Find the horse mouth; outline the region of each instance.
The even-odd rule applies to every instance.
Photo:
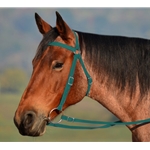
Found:
[[[24,136],[31,136],[35,137],[37,136],[41,136],[45,133],[46,129],[46,126],[48,122],[48,120],[45,116],[44,118],[43,115],[35,115],[37,114],[32,111],[29,111],[23,115],[24,116],[20,118],[22,119],[20,119],[16,117],[14,117],[14,122],[16,126],[17,127],[20,134]]]
[[[56,109],[51,115],[50,117],[48,114],[47,118],[44,114],[37,114],[36,112],[32,111],[27,111],[20,116],[19,117],[17,113],[16,113],[14,118],[14,122],[16,126],[17,127],[20,134],[24,136],[30,136],[34,137],[41,136],[45,133],[46,129],[46,125],[50,123],[59,113]]]
[[[33,123],[35,124],[31,127],[27,128],[22,124],[20,124],[20,126],[18,128],[20,134],[24,136],[33,136],[34,137],[41,136],[45,133],[46,129],[47,121],[43,120],[45,121],[39,122]]]

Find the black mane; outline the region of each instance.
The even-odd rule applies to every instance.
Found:
[[[128,85],[130,89],[131,96],[134,94],[136,87],[138,81],[140,89],[141,96],[144,96],[150,89],[150,40],[147,39],[137,38],[118,36],[110,36],[87,33],[76,31],[79,35],[80,44],[81,50],[81,52],[83,47],[86,50],[85,55],[86,53],[86,57],[94,72],[103,80],[105,75],[108,77],[108,81],[109,85],[113,82],[115,82],[116,86],[122,91]],[[49,42],[51,42],[55,40],[59,34],[56,28],[54,26],[54,28],[44,35],[43,38],[38,47],[36,55],[34,59],[37,59],[41,57]]]
[[[119,89],[124,90],[125,86],[128,85],[130,89],[131,93],[131,97],[135,90],[137,83],[138,80],[140,89],[141,96],[145,94],[149,91],[150,87],[150,40],[139,38],[133,38],[118,36],[108,36],[92,34],[86,33],[78,32],[79,35],[81,50],[84,45],[85,47],[86,52],[86,57],[93,70],[99,77],[104,72],[106,76],[107,75],[109,83],[111,84],[111,81],[114,81],[116,85]]]

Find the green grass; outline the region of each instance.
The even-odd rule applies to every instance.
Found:
[[[41,142],[39,141],[44,142],[64,142],[62,141],[68,142],[72,141],[73,142],[80,142],[93,141],[98,142],[96,141],[107,142],[120,142],[131,141],[131,134],[129,130],[124,126],[117,126],[105,129],[85,130],[76,130],[66,129],[56,128],[48,126],[45,128],[47,128],[46,132],[43,136],[39,137],[29,137],[20,135],[18,131],[13,122],[13,120],[14,114],[20,100],[21,94],[16,95],[12,94],[4,94],[0,93],[0,141],[3,142]],[[109,121],[113,118],[112,117],[111,113],[109,112],[99,104],[96,102],[88,98],[86,98],[79,103],[71,107],[65,111],[66,116],[67,115],[85,119],[102,120]]]

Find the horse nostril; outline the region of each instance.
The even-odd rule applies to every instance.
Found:
[[[23,125],[25,129],[26,127],[26,129],[32,126],[34,122],[36,115],[33,111],[29,111],[25,113],[23,120]]]

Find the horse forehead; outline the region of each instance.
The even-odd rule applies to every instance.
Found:
[[[62,58],[64,59],[66,57],[70,57],[72,52],[62,47],[57,46],[53,46],[47,45],[51,42],[47,40],[45,40],[43,39],[39,45],[35,56],[33,60],[33,65],[42,60],[43,63],[45,60],[49,60],[49,62],[50,62],[55,59],[62,59]],[[55,39],[54,41],[56,42],[60,42],[60,43],[69,45],[71,46],[75,44],[71,44],[73,43],[69,40],[70,41],[69,43],[65,41],[58,35]]]
[[[61,59],[65,59],[71,57],[73,53],[65,48],[58,46],[49,46],[46,48],[48,48],[44,53],[44,55],[43,56],[50,59],[50,60]],[[63,41],[62,43],[62,40],[60,40],[61,42],[59,43],[67,44]]]
[[[50,69],[49,67],[51,66],[52,62],[57,60],[58,61],[65,62],[67,58],[68,60],[68,58],[71,59],[73,58],[71,57],[70,56],[69,50],[68,52],[67,50],[60,47],[53,46],[55,47],[51,48],[49,47],[43,52],[42,56],[41,56],[37,58],[33,59],[33,70],[37,72],[41,72],[42,69],[44,71],[42,71],[43,73],[46,68],[49,70]]]
[[[55,38],[55,41],[63,43],[65,43],[60,36],[57,36],[56,40]]]

